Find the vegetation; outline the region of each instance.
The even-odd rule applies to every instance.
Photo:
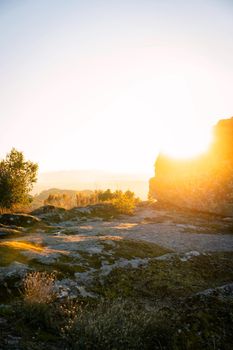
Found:
[[[128,191],[130,190],[124,192],[120,190],[117,190],[113,192],[109,189],[105,190],[106,191],[98,190],[90,193],[80,192],[77,193],[75,203],[74,202],[73,196],[65,193],[56,193],[50,194],[46,200],[44,200],[44,205],[51,205],[64,208],[69,209],[75,206],[81,207],[91,205],[99,204],[101,203],[112,204],[114,208],[118,214],[132,214],[133,211],[137,203],[139,203],[139,198],[136,198],[134,192]]]
[[[127,300],[116,299],[114,302],[110,303],[106,300],[98,303],[94,308],[89,306],[73,308],[73,316],[62,330],[63,330],[64,337],[72,349],[105,349],[109,350],[114,349],[122,350],[129,349],[159,349],[162,325],[158,323],[158,316],[153,312],[148,312],[143,308]]]
[[[71,194],[65,193],[55,193],[49,194],[49,196],[44,201],[44,205],[52,205],[57,207],[61,207],[66,209],[70,209],[76,206],[81,207],[85,206],[99,203],[99,200],[98,195],[99,191],[93,191],[95,192],[89,191],[80,191],[75,194],[75,197]]]
[[[99,298],[95,299],[54,299],[54,276],[45,273],[29,274],[26,278],[28,288],[23,288],[23,298],[19,299],[7,307],[0,307],[0,317],[9,320],[5,327],[3,323],[0,335],[2,349],[11,349],[8,344],[5,345],[4,335],[10,330],[12,336],[20,339],[19,349],[40,349],[45,347],[49,349],[105,349],[164,350],[211,350],[215,349],[228,350],[232,349],[233,309],[232,295],[228,294],[223,296],[213,289],[213,293],[205,293],[206,288],[214,287],[232,281],[232,253],[218,253],[195,257],[185,262],[176,258],[168,260],[157,260],[142,268],[115,269],[110,275],[103,279],[98,288]],[[138,253],[132,252],[133,256]]]
[[[175,256],[166,260],[152,260],[144,267],[140,267],[136,269],[128,268],[116,268],[104,279],[94,285],[92,291],[102,295],[102,297],[109,299],[113,299],[121,295],[122,298],[133,298],[133,300],[140,300],[146,302],[152,302],[175,303],[181,298],[189,297],[200,291],[210,288],[214,288],[225,283],[230,283],[233,279],[233,253],[217,253],[206,255],[201,255],[186,261],[181,261],[180,258]],[[125,252],[129,241],[128,241],[126,245]],[[131,249],[131,254],[135,255]]]
[[[46,304],[50,303],[55,299],[55,295],[54,286],[55,276],[53,273],[41,272],[32,272],[27,274],[23,281],[23,287],[24,299],[26,303],[30,303],[31,304],[35,303],[42,304]]]
[[[100,232],[75,240],[79,235],[79,223],[99,216],[107,220],[122,214],[131,214],[139,201],[131,191],[114,191],[108,190],[82,193],[50,193],[44,203],[71,210],[46,207],[37,210],[42,214],[42,220],[30,215],[2,214],[0,227],[2,236],[11,235],[11,239],[0,242],[0,297],[3,304],[0,305],[0,339],[1,349],[38,349],[105,350],[199,350],[232,349],[233,311],[232,286],[225,290],[222,286],[231,286],[233,275],[233,252],[179,254],[152,243],[126,239],[116,236],[107,236]],[[36,178],[37,165],[30,162],[25,162],[22,153],[14,150],[0,164],[0,192],[9,184],[9,195],[1,198],[1,203],[10,208],[16,204],[29,202],[28,193]],[[152,223],[162,223],[167,220],[175,224],[186,225],[185,230],[197,231],[194,224],[209,230],[231,230],[229,221],[208,222],[204,217],[176,211],[176,215],[161,214],[151,218],[144,218],[145,225]],[[127,229],[138,223],[133,222],[117,222],[117,228]],[[84,209],[77,208],[69,209],[73,206],[89,206]],[[51,225],[54,220],[61,225]],[[57,242],[53,248],[52,242],[53,238]],[[26,169],[32,174],[26,177]],[[27,239],[31,233],[37,234]],[[8,180],[4,184],[4,175]],[[71,242],[66,235],[71,235]]]
[[[15,205],[26,204],[30,202],[31,198],[29,195],[33,185],[36,181],[38,166],[37,164],[30,161],[25,161],[23,153],[18,151],[13,148],[6,158],[0,162],[0,207],[3,208],[12,209]]]
[[[79,208],[79,206],[84,206],[91,205],[99,203],[99,195],[100,191],[97,191],[97,190],[92,193],[88,194],[83,193],[85,192],[80,192],[76,194],[76,204]]]
[[[139,203],[139,198],[136,198],[134,192],[128,191],[124,192],[120,190],[117,190],[113,192],[109,189],[105,190],[107,191],[98,191],[97,196],[98,194],[98,201],[100,202],[107,203],[111,203],[118,213],[125,214],[132,214],[133,211],[137,203]]]
[[[115,194],[116,194],[112,201],[112,203],[119,213],[126,214],[132,214],[134,209],[135,209],[136,204],[139,202],[139,199],[135,197],[133,192],[127,191],[124,193],[120,191],[116,191]]]
[[[44,205],[52,205],[58,207],[60,207],[68,209],[72,207],[73,205],[73,203],[72,196],[69,195],[65,193],[61,194],[50,194],[46,200],[44,200]]]

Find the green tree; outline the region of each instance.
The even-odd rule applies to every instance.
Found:
[[[38,165],[30,161],[25,161],[23,153],[18,151],[13,148],[9,154],[7,154],[6,158],[0,162],[0,207],[10,209],[15,205],[22,204],[28,204],[30,201],[30,196],[29,194],[32,189],[34,183],[36,182],[37,178]]]

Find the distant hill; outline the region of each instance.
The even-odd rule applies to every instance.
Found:
[[[33,208],[36,208],[44,205],[44,201],[49,197],[49,195],[61,194],[61,195],[65,194],[73,198],[74,202],[77,193],[81,193],[86,195],[90,195],[94,192],[90,190],[84,190],[80,191],[70,190],[65,189],[51,188],[52,189],[45,190],[40,193],[39,194],[34,196],[33,202],[32,204]]]
[[[88,190],[84,190],[80,191],[70,190],[64,189],[53,188],[46,190],[42,191],[39,195],[36,195],[36,197],[38,200],[42,200],[42,201],[48,198],[49,195],[56,194],[66,194],[72,196],[74,196],[79,192],[83,193],[87,195],[91,194],[94,191]]]
[[[134,192],[138,196],[143,199],[147,199],[148,189],[148,177],[145,175],[119,174],[110,173],[110,172],[90,170],[73,170],[69,171],[60,171],[44,173],[39,174],[38,181],[33,190],[33,194],[39,194],[42,190],[45,194],[40,194],[41,197],[46,196],[53,193],[48,193],[44,192],[47,190],[51,191],[56,190],[56,194],[58,190],[64,193],[64,188],[68,191],[70,190],[74,192],[90,190],[103,189],[109,188],[113,190],[120,189],[124,191],[129,189]]]

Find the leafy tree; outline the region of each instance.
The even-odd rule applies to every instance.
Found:
[[[9,154],[7,154],[6,158],[0,162],[0,207],[10,209],[15,205],[22,204],[28,204],[30,201],[30,196],[29,194],[32,189],[34,183],[36,182],[37,178],[38,165],[30,161],[25,161],[23,153],[18,151],[14,147]]]

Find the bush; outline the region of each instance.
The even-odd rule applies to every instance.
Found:
[[[217,298],[215,295],[211,297],[196,296],[178,301],[175,305],[147,303],[146,300],[128,299],[103,300],[101,301],[93,300],[86,304],[87,301],[72,301],[68,300],[59,305],[59,302],[48,304],[37,304],[37,307],[30,308],[26,303],[22,308],[18,310],[17,318],[21,324],[24,319],[26,327],[28,324],[33,336],[39,328],[49,336],[53,335],[54,342],[65,345],[57,348],[79,350],[114,350],[190,350],[210,350],[217,349],[228,350],[232,349],[232,329],[233,311],[231,298]],[[45,345],[49,349],[49,342]]]
[[[56,295],[54,288],[55,276],[55,274],[51,273],[50,274],[45,272],[32,272],[27,274],[23,281],[23,290],[24,300],[26,303],[33,304],[49,304],[55,299]]]
[[[128,215],[132,214],[135,207],[139,200],[140,199],[136,198],[134,192],[129,191],[129,190],[125,192],[118,190],[112,193],[110,189],[107,190],[99,193],[98,197],[100,201],[112,203],[117,212],[121,214],[128,214]]]
[[[66,340],[70,345],[71,349],[87,350],[88,349],[103,349],[110,350],[115,349],[119,350],[132,349],[152,349],[156,350],[165,349],[162,345],[169,342],[168,325],[166,325],[166,329],[164,333],[164,328],[159,319],[154,312],[145,311],[143,308],[137,307],[132,302],[117,300],[111,303],[107,302],[100,302],[94,309],[89,307],[83,308],[75,308],[73,305],[69,313],[69,309],[65,311],[66,325],[62,328],[63,334]]]

